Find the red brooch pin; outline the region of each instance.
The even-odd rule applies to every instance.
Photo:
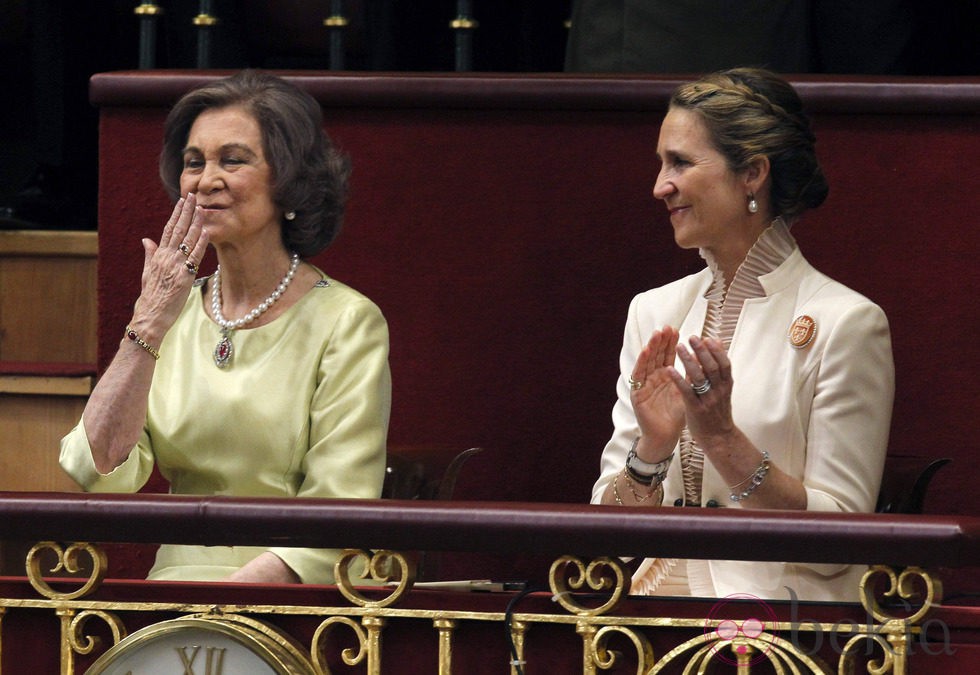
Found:
[[[807,315],[801,315],[794,320],[788,332],[788,336],[790,343],[794,348],[799,349],[805,348],[811,344],[816,334],[816,323],[813,318]]]

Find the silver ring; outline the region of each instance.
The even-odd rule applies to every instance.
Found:
[[[636,390],[640,389],[643,385],[643,380],[638,381],[630,377],[628,381],[631,390]]]
[[[188,259],[185,263],[185,267],[190,274],[197,274],[198,270],[198,266],[193,263]]]
[[[189,256],[190,251],[190,247],[184,242],[183,242],[178,246],[178,250],[186,256]]]
[[[710,380],[706,378],[702,383],[696,385],[694,384],[691,385],[693,391],[696,395],[700,396],[706,393],[710,390],[711,386]]]

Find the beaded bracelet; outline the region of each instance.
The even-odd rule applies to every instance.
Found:
[[[761,485],[770,469],[769,456],[769,452],[763,451],[761,464],[754,470],[752,474],[745,479],[729,488],[732,491],[730,495],[730,500],[735,503],[741,502],[746,499]],[[737,489],[746,483],[750,484],[743,490],[739,493]]]
[[[160,357],[159,351],[152,347],[139,336],[138,333],[129,326],[127,326],[125,336],[131,341],[148,352],[157,361]]]

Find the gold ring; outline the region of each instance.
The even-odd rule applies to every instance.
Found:
[[[190,247],[185,243],[187,242],[183,242],[178,246],[178,250],[184,254],[185,256],[189,256],[190,251]]]
[[[636,390],[640,389],[643,385],[643,381],[634,380],[631,376],[628,381],[631,390]]]
[[[189,260],[184,263],[186,268],[190,274],[197,274],[198,270],[198,266]]]

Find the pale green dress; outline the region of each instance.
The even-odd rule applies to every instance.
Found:
[[[215,365],[213,351],[220,338],[220,328],[205,314],[200,279],[176,323],[164,338],[149,395],[147,420],[140,440],[126,461],[106,476],[96,470],[82,421],[62,440],[60,462],[69,475],[88,491],[125,493],[142,489],[156,464],[174,494],[270,497],[379,498],[382,488],[391,391],[387,325],[378,307],[361,294],[321,273],[321,280],[281,316],[264,326],[233,331],[234,354],[231,363],[222,370]],[[148,578],[205,581],[222,579],[267,549],[261,547],[162,545]],[[332,583],[336,551],[294,548],[269,548],[298,574],[304,583]]]

